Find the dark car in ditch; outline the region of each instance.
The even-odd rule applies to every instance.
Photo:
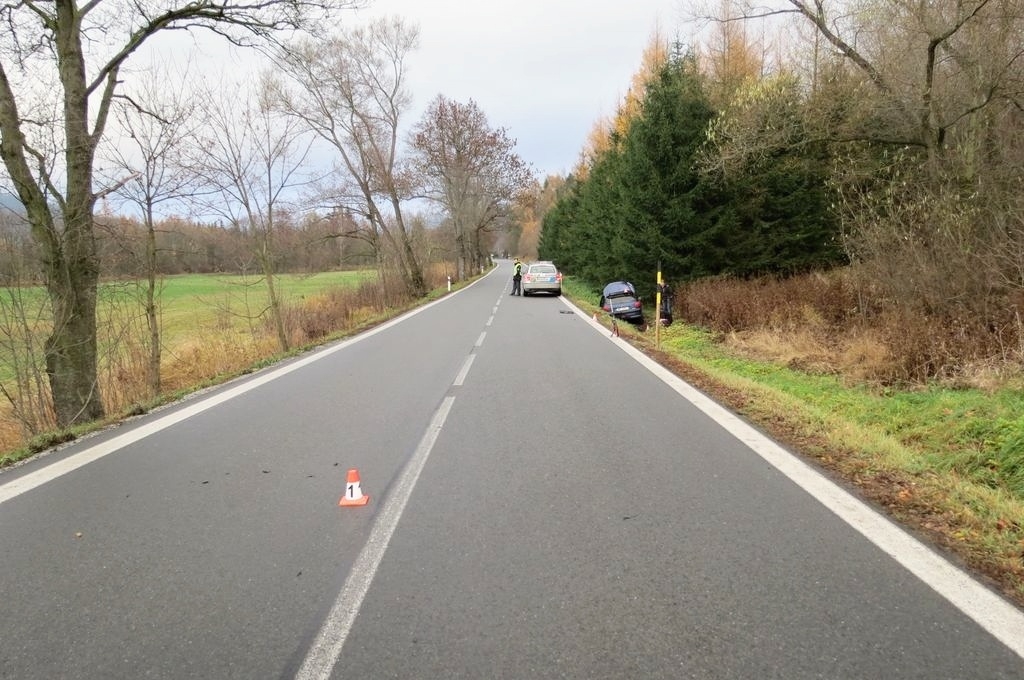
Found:
[[[602,292],[600,304],[603,310],[616,318],[638,325],[644,325],[643,305],[632,284],[625,281],[616,281],[606,285]]]

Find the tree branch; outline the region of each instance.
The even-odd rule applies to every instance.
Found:
[[[299,29],[312,22],[312,18],[305,18],[305,12],[311,12],[318,15],[336,9],[361,7],[365,0],[265,0],[253,3],[218,2],[210,0],[194,0],[180,7],[174,8],[154,17],[147,17],[144,25],[132,33],[123,48],[108,61],[88,87],[88,93],[93,93],[109,76],[111,72],[116,72],[127,58],[148,39],[162,30],[189,30],[193,28],[203,28],[215,32],[237,45],[249,45],[247,40],[218,28],[225,25],[239,27],[258,37],[267,37],[276,31],[287,29]],[[101,0],[93,0],[93,5]]]
[[[810,20],[817,28],[821,35],[862,70],[879,89],[887,94],[891,94],[891,89],[884,77],[869,61],[854,48],[835,33],[828,27],[823,6],[820,0],[816,0],[814,11],[806,3],[799,0],[789,0],[790,3],[796,7],[798,12]]]

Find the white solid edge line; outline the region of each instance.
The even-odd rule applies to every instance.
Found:
[[[376,518],[366,543],[355,560],[350,573],[296,676],[296,680],[325,680],[330,677],[354,622],[406,505],[454,402],[454,396],[448,396],[442,402],[416,450],[398,477],[396,485],[389,494]]]
[[[1019,656],[1024,659],[1024,612],[931,549],[865,503],[836,484],[738,417],[625,341],[621,339],[618,344],[626,352],[669,386],[860,533]],[[594,327],[606,332],[606,328],[563,298],[563,302],[582,316]]]
[[[287,365],[248,379],[236,386],[197,402],[109,440],[86,449],[31,473],[20,476],[0,485],[0,504],[119,450],[131,444],[247,392],[386,330],[431,307],[451,299],[453,295],[468,289],[491,274],[496,268],[462,289],[414,309],[363,333],[314,352]]]

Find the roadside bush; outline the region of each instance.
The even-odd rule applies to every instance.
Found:
[[[378,279],[367,281],[354,288],[335,288],[288,305],[285,309],[285,323],[292,336],[292,341],[298,345],[314,342],[327,337],[334,333],[355,328],[390,309],[405,307],[414,301],[400,281],[393,277],[385,280],[383,286]],[[429,288],[440,287],[440,280],[447,280],[443,268],[429,268],[425,274]]]
[[[988,313],[980,315],[978,301],[959,307],[948,305],[940,311],[916,305],[899,304],[885,295],[867,270],[848,267],[786,278],[768,277],[746,280],[729,278],[700,280],[686,285],[676,293],[676,317],[727,337],[731,345],[750,354],[819,372],[833,372],[881,384],[918,384],[937,379],[976,387],[996,376],[1017,376],[1024,361],[1024,325],[1020,311],[1024,306],[1024,294],[1009,295],[1001,299],[991,295],[984,306]]]
[[[864,314],[862,298],[847,270],[834,270],[784,278],[771,276],[746,280],[731,278],[702,279],[688,284],[676,295],[676,314],[690,322],[720,332],[724,332],[767,327],[783,329],[805,326],[809,318],[815,318],[827,326],[844,325]]]
[[[940,315],[902,308],[893,308],[881,316],[878,324],[895,359],[892,381],[924,382],[936,378],[973,384],[972,375],[976,367],[1003,364],[1017,366],[1022,358],[1019,351],[1020,331],[1009,310],[986,319],[964,311]],[[1018,372],[1014,370],[1004,373],[1008,375]]]
[[[255,335],[229,330],[215,330],[204,335],[181,343],[172,350],[164,353],[162,386],[168,392],[193,388],[219,376],[238,372],[250,366],[263,357],[272,355],[278,346],[273,334]]]

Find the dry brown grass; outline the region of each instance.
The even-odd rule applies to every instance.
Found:
[[[766,326],[747,330],[732,331],[723,335],[722,341],[730,350],[748,358],[766,360],[810,373],[837,375],[851,382],[884,383],[894,372],[894,358],[891,350],[877,329],[852,326],[839,332],[835,327],[823,324],[808,315],[806,325],[791,324]]]
[[[891,350],[877,332],[869,328],[853,328],[844,335],[840,342],[836,358],[839,373],[856,382],[882,382],[889,373],[894,360]]]
[[[162,369],[162,384],[168,393],[183,390],[202,384],[219,376],[235,374],[252,365],[264,357],[271,356],[277,349],[276,337],[268,333],[255,336],[228,331],[215,331],[198,338],[188,340],[166,351]]]
[[[24,438],[24,433],[18,422],[13,408],[9,402],[0,402],[0,451],[6,451],[15,449],[22,445]]]
[[[749,356],[760,357],[814,372],[841,374],[855,380],[887,384],[917,384],[937,379],[954,384],[981,386],[1005,379],[1018,371],[1024,359],[1024,327],[1014,296],[989,301],[987,317],[952,305],[941,312],[885,299],[864,273],[849,267],[827,272],[784,278],[704,280],[685,286],[676,299],[678,319],[719,332],[731,347]]]
[[[782,365],[818,373],[833,373],[836,369],[833,352],[824,336],[809,329],[787,331],[777,328],[764,328],[741,331],[732,331],[724,336],[723,341],[728,348],[743,356],[762,358]]]

